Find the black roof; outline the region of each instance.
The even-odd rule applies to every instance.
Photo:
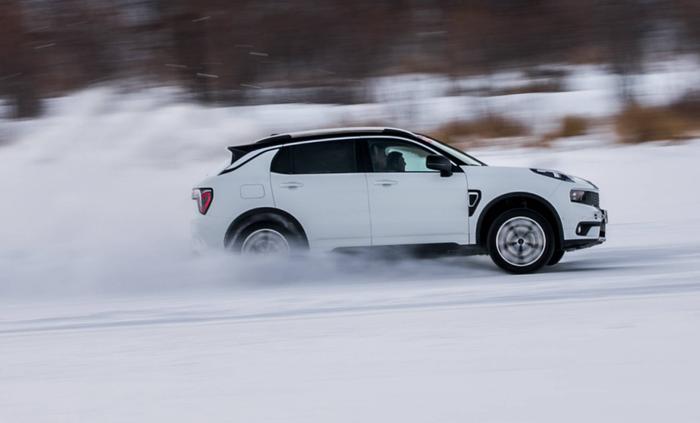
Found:
[[[413,133],[404,130],[392,128],[349,128],[345,129],[335,129],[320,131],[282,134],[276,134],[251,144],[232,146],[227,148],[233,152],[249,152],[265,148],[286,144],[291,142],[315,140],[345,136],[357,136],[386,135],[401,136],[415,139],[416,137]]]

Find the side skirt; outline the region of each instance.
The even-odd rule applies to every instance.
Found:
[[[341,254],[346,254],[356,256],[364,255],[375,258],[400,258],[404,257],[417,258],[432,258],[444,256],[462,256],[483,255],[488,253],[484,248],[474,245],[462,245],[455,243],[440,243],[436,244],[419,244],[397,245],[359,247],[343,247],[334,249],[333,252]]]

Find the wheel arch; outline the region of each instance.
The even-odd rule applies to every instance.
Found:
[[[252,225],[264,223],[272,223],[281,225],[299,237],[299,241],[307,249],[309,247],[308,240],[305,230],[299,221],[293,216],[284,210],[268,207],[262,207],[249,210],[240,215],[229,225],[224,238],[224,246],[228,248],[244,230]]]
[[[541,196],[535,194],[524,192],[512,192],[497,197],[488,203],[480,214],[477,221],[476,230],[477,244],[481,246],[486,247],[488,232],[492,222],[501,214],[506,211],[517,208],[524,208],[536,211],[549,221],[555,232],[556,248],[562,248],[563,244],[563,228],[560,216],[552,204]]]

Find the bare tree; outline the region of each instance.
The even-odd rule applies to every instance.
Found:
[[[619,92],[624,101],[634,100],[634,75],[641,70],[650,27],[669,23],[686,28],[683,40],[687,49],[700,53],[700,10],[694,0],[355,0],[35,0],[0,0],[0,94],[10,99],[18,116],[32,116],[40,112],[40,98],[65,93],[105,80],[127,76],[182,86],[200,101],[233,104],[254,101],[259,87],[303,88],[301,101],[357,101],[370,77],[395,72],[443,72],[455,77],[468,73],[490,74],[503,69],[590,60],[608,64],[620,77]],[[666,13],[674,7],[678,13]]]
[[[23,15],[20,3],[15,0],[4,0],[0,5],[0,92],[8,96],[13,106],[14,117],[21,118],[33,117],[39,115],[41,111],[41,102],[35,84],[36,68],[34,53],[29,37],[23,26]]]
[[[644,38],[648,29],[646,11],[642,2],[635,0],[610,0],[600,5],[597,15],[601,37],[600,43],[607,49],[607,58],[613,72],[618,75],[618,90],[621,100],[625,103],[635,102],[634,81],[634,75],[641,71],[643,60]]]

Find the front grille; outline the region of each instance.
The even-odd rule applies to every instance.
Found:
[[[587,191],[584,196],[582,200],[582,203],[593,206],[598,207],[600,207],[600,204],[599,193],[590,191]]]

